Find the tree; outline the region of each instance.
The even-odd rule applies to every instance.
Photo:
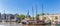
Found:
[[[42,13],[42,15],[45,15],[45,13]]]
[[[45,20],[47,18],[45,17],[42,19]]]
[[[55,20],[59,19],[57,18],[59,17],[55,16]]]
[[[29,15],[27,15],[25,16],[31,19],[31,16]]]
[[[42,16],[40,15],[45,15],[45,13],[43,13],[38,15]]]
[[[37,20],[39,20],[39,16],[41,15],[37,14],[36,17]]]
[[[23,19],[25,18],[25,15],[21,14],[20,14],[18,18]]]

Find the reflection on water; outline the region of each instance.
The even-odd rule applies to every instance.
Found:
[[[20,23],[12,22],[11,23],[9,22],[4,23],[0,22],[0,25],[11,26],[60,26],[60,25],[24,25]]]
[[[22,25],[25,26],[60,26],[60,25]]]

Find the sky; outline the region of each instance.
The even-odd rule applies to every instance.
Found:
[[[37,10],[38,12],[37,13],[40,14],[42,13],[42,2],[43,4],[43,10],[45,14],[47,13],[51,14],[56,13],[60,13],[60,0],[0,0],[0,11],[3,15],[5,9],[5,13],[10,14],[16,14],[14,13],[22,14],[26,15],[29,9],[29,13],[32,17],[32,5],[34,10],[34,15],[36,15],[36,10],[36,6],[34,5],[37,5]]]

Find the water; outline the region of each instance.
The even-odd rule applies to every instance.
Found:
[[[20,23],[13,22],[9,23],[11,22],[6,22],[4,23],[0,22],[0,25],[9,26],[60,26],[60,25],[24,25]]]
[[[4,23],[0,22],[0,25],[9,26],[22,26],[22,24],[18,23],[20,24],[13,22],[9,23],[11,22],[6,22]]]

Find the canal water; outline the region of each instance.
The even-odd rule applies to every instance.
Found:
[[[5,26],[60,26],[60,25],[24,25],[20,23],[13,22],[9,23],[11,22],[3,22],[5,23],[0,22],[0,25]]]

